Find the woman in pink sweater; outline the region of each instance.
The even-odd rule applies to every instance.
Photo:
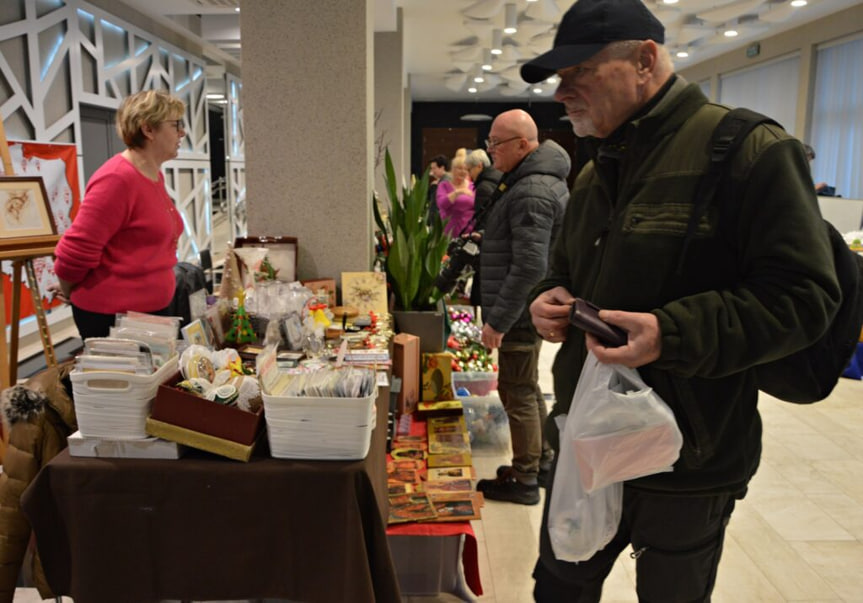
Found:
[[[164,162],[175,158],[185,133],[183,122],[186,104],[166,92],[149,90],[131,95],[123,101],[116,115],[117,130],[127,149],[111,158],[93,174],[87,185],[83,202],[71,226],[63,235],[56,248],[55,272],[59,278],[61,291],[71,304],[76,325],[81,338],[107,336],[117,312],[136,311],[151,313],[166,313],[174,295],[177,242],[183,230],[183,221],[166,190],[161,168]]]
[[[436,200],[440,216],[446,223],[444,227],[445,232],[452,238],[456,238],[464,232],[471,232],[467,225],[472,221],[474,210],[474,186],[470,179],[463,156],[457,156],[452,160],[451,169],[452,177],[451,181],[442,181],[438,186],[436,194]]]

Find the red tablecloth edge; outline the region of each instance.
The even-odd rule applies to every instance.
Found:
[[[466,582],[476,596],[480,596],[483,592],[479,573],[478,560],[478,550],[475,534],[469,522],[442,522],[438,523],[410,523],[390,525],[387,529],[387,535],[422,536],[446,536],[465,535],[462,559]],[[420,435],[425,436],[427,432],[427,425],[425,421],[411,420],[410,429],[410,435]]]
[[[442,522],[440,523],[410,523],[390,525],[387,529],[387,535],[412,536],[434,536],[441,537],[446,536],[465,535],[462,560],[466,582],[475,595],[479,596],[483,594],[479,572],[478,561],[478,550],[475,534],[469,522]]]

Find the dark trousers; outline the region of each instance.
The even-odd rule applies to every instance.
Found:
[[[73,318],[81,339],[93,337],[108,337],[111,327],[115,325],[116,314],[107,314],[92,312],[79,308],[72,304],[72,308]],[[168,315],[169,307],[163,309],[155,312],[149,312],[152,314],[166,316]]]
[[[543,603],[595,603],[600,601],[603,583],[620,553],[631,543],[636,563],[636,592],[641,603],[670,603],[709,602],[714,585],[726,528],[735,504],[735,498],[729,494],[706,496],[675,496],[644,492],[625,485],[621,523],[617,533],[610,543],[590,559],[577,564],[557,561],[554,557],[547,531],[547,512],[551,494],[547,494],[540,539],[540,558],[534,570],[535,587],[534,592],[535,601]]]

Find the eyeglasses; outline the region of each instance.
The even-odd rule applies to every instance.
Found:
[[[505,143],[515,140],[518,140],[522,138],[521,136],[516,136],[504,140],[486,139],[485,142],[486,149],[490,150]]]
[[[177,131],[184,129],[183,121],[182,119],[179,119],[175,120],[166,120],[161,123],[166,123],[173,124],[175,127]]]

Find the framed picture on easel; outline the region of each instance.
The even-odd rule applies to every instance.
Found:
[[[56,235],[57,232],[44,183],[41,177],[25,176],[0,176],[0,248],[13,248],[31,238]]]

